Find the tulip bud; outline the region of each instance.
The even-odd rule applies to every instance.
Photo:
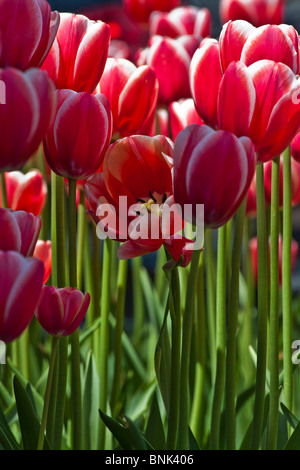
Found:
[[[110,38],[110,30],[109,26],[101,21],[96,22],[89,19],[82,15],[77,15],[69,13],[61,13],[61,18],[59,28],[55,40],[45,61],[42,68],[46,70],[58,89],[70,89],[79,92],[93,92],[102,75],[107,57]]]
[[[38,240],[35,249],[33,256],[39,259],[43,262],[44,266],[44,273],[43,284],[46,284],[51,274],[52,266],[52,258],[51,241],[48,241]]]
[[[154,70],[147,66],[143,66],[137,67],[129,61],[124,59],[116,59],[108,58],[105,70],[98,86],[95,91],[97,93],[103,93],[109,100],[112,112],[113,120],[113,134],[123,137],[133,134],[142,134],[143,129],[152,123],[157,104],[158,88],[158,82]],[[139,106],[135,106],[138,101]]]
[[[215,131],[205,125],[192,124],[180,133],[175,141],[174,156],[174,188],[175,202],[181,205],[192,204],[193,219],[187,221],[197,224],[197,205],[204,205],[204,223],[206,227],[217,228],[228,222],[236,212],[248,192],[255,170],[255,157],[253,144],[248,137],[237,138],[234,134],[224,131]]]
[[[57,90],[58,102],[57,112],[53,123],[48,132],[44,141],[44,147],[45,155],[49,165],[54,172],[59,175],[67,178],[80,179],[85,179],[94,174],[101,166],[105,152],[110,142],[111,137],[112,125],[111,113],[108,100],[105,96],[100,94],[92,95],[85,93],[79,93],[69,90]]]
[[[139,23],[147,23],[150,15],[154,11],[169,11],[179,6],[181,0],[149,0],[145,1],[137,0],[123,0],[123,3],[125,10],[130,17]]]
[[[24,211],[14,211],[10,209],[4,209],[0,208],[0,224],[1,228],[0,235],[0,250],[6,251],[10,250],[19,252],[26,257],[32,256],[38,239],[41,227],[41,221],[40,217],[35,216]]]
[[[83,320],[89,307],[90,299],[90,295],[87,293],[84,294],[76,288],[66,287],[61,289],[50,286],[43,286],[36,311],[36,317],[41,326],[51,335],[56,336],[69,336],[79,327]]]
[[[246,20],[256,26],[261,26],[267,24],[279,24],[283,22],[285,10],[285,0],[253,0],[249,1],[241,0],[221,0],[220,5],[220,16],[223,24],[231,20]]]
[[[59,24],[60,17],[58,12],[51,12],[51,6],[44,0],[2,0],[0,6],[0,35],[1,39],[0,68],[13,67],[24,70],[34,67],[40,67],[45,59],[54,40]]]
[[[57,103],[55,89],[53,84],[45,72],[35,69],[31,69],[25,72],[11,68],[0,70],[0,80],[4,83],[5,99],[5,105],[0,105],[0,172],[19,170],[38,148],[53,120]]]
[[[47,195],[47,186],[40,171],[36,170],[32,170],[25,174],[18,172],[10,172],[5,174],[6,187],[8,202],[8,207],[16,211],[18,210],[22,210],[35,215],[40,215],[44,207]],[[1,202],[1,195],[0,197],[0,204]]]
[[[34,258],[26,258],[17,252],[9,251],[0,251],[0,277],[1,281],[0,292],[0,340],[6,343],[8,343],[20,336],[32,320],[34,313],[41,291],[44,271],[42,262]]]

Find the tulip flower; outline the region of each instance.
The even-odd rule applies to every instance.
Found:
[[[35,314],[38,321],[45,330],[48,333],[53,336],[69,336],[79,327],[83,320],[89,307],[90,299],[90,295],[87,293],[84,294],[76,288],[67,287],[63,288],[58,288],[50,286],[43,286],[41,292],[37,308]]]
[[[185,99],[174,102],[172,102],[169,106],[170,124],[172,135],[173,140],[175,140],[178,134],[189,125],[195,123],[199,125],[203,124],[203,120],[199,115],[195,107],[193,99],[189,98],[190,99]]]
[[[204,204],[204,223],[206,227],[217,228],[228,222],[236,212],[248,192],[255,170],[255,155],[253,145],[249,138],[245,137],[238,138],[230,132],[220,130],[216,131],[205,125],[192,124],[180,133],[176,139],[174,151],[174,190],[175,202],[181,205],[191,204],[193,211],[193,219],[187,221],[197,224],[197,205]]]
[[[47,133],[44,143],[44,150],[47,161],[52,170],[57,174],[66,178],[81,179],[85,179],[94,174],[101,166],[105,152],[110,142],[112,129],[112,124],[111,113],[108,99],[102,94],[91,95],[87,93],[77,93],[71,90],[57,90],[58,104],[56,115],[53,124]]]
[[[11,68],[0,70],[0,81],[4,85],[5,99],[6,105],[0,105],[0,172],[18,170],[22,168],[26,162],[38,148],[53,120],[57,103],[55,89],[53,84],[45,72],[36,69],[32,69],[24,72]]]
[[[261,26],[267,24],[279,24],[283,22],[285,10],[285,0],[221,0],[220,5],[220,16],[223,24],[231,20],[246,20],[255,25],[256,26]]]
[[[42,67],[45,71],[46,70],[58,89],[70,89],[79,92],[85,92],[92,93],[100,79],[103,72],[108,54],[108,50],[110,38],[110,30],[109,26],[101,21],[96,22],[89,19],[82,15],[77,15],[69,13],[62,13],[59,27],[56,38]]]
[[[52,256],[51,241],[48,241],[38,240],[34,251],[33,256],[39,259],[43,262],[44,266],[44,273],[43,284],[46,284],[51,274],[52,266]]]
[[[136,135],[119,140],[110,146],[105,156],[103,167],[103,174],[98,173],[88,180],[85,185],[85,193],[90,205],[90,211],[93,218],[98,225],[98,233],[124,242],[118,250],[119,259],[126,259],[157,251],[164,243],[176,263],[181,262],[185,265],[191,260],[191,242],[179,234],[183,228],[184,223],[174,203],[172,173],[172,165],[173,145],[171,140],[163,136],[148,137]],[[172,214],[168,221],[167,215]]]
[[[140,65],[145,64],[153,68],[156,74],[159,84],[159,93],[158,102],[161,104],[168,104],[173,101],[176,101],[182,98],[187,98],[191,96],[189,81],[189,68],[191,60],[191,51],[182,40],[182,38],[175,39],[159,36],[155,36],[150,39],[149,48],[142,52],[137,62]],[[193,53],[198,46],[198,40],[194,46]]]
[[[179,6],[181,2],[178,0],[127,0],[123,0],[123,5],[128,15],[138,23],[147,23],[150,15],[154,11],[169,11]]]
[[[40,67],[45,59],[51,47],[58,29],[60,17],[58,12],[51,12],[51,8],[47,1],[43,0],[2,0],[0,4],[0,35],[1,39],[0,68],[10,67],[14,67],[24,71],[32,67]]]
[[[255,237],[250,240],[249,245],[251,260],[252,267],[256,282],[257,282],[257,237]],[[294,272],[296,266],[299,249],[298,243],[294,240],[292,240],[291,247],[291,264],[292,272]],[[282,258],[283,254],[282,251],[282,247],[283,243],[281,234],[279,235],[278,245],[279,261],[279,270],[278,274],[279,278],[279,285],[282,286]],[[269,249],[270,247],[270,239],[269,241]]]
[[[158,82],[154,70],[147,66],[136,67],[133,63],[125,59],[118,59],[108,58],[105,70],[99,84],[94,93],[103,93],[109,100],[113,118],[113,136],[124,137],[133,134],[142,134],[144,128],[146,133],[153,120],[157,104],[158,90]],[[138,107],[135,103],[139,103]]]
[[[209,36],[211,32],[211,16],[210,11],[206,8],[199,8],[189,5],[176,8],[167,13],[160,11],[156,11],[152,13],[149,19],[149,27],[150,35],[158,35],[176,38],[183,35],[195,35],[203,38]]]
[[[21,210],[31,213],[37,216],[40,215],[44,207],[47,195],[47,185],[43,178],[42,173],[38,170],[32,170],[25,174],[21,172],[10,172],[5,174],[6,187],[8,203],[8,207],[16,211]],[[1,202],[1,195],[0,197],[0,204]]]
[[[295,206],[300,203],[300,163],[293,159],[291,161],[291,185],[292,201],[292,205]],[[265,194],[266,200],[269,205],[271,205],[271,193],[272,171],[272,162],[268,161],[264,167],[264,174]],[[280,158],[279,179],[279,208],[282,209],[283,207],[283,157],[281,154]]]
[[[34,315],[34,311],[38,302],[42,286],[44,268],[42,262],[34,258],[26,258],[19,253],[12,251],[0,251],[0,277],[1,281],[0,288],[0,340],[7,344],[20,336],[30,323]]]
[[[245,21],[230,21],[224,25],[219,38],[220,52],[220,57],[223,73],[231,62],[240,60],[248,66],[260,60],[266,59],[284,63],[291,68],[295,74],[299,73],[299,37],[297,31],[291,26],[284,24],[278,25],[265,25],[257,28]]]
[[[20,252],[24,257],[32,256],[38,239],[41,228],[41,219],[38,217],[23,211],[14,211],[10,209],[4,209],[0,208],[0,224],[1,228],[0,237],[0,250],[6,251],[10,250]]]

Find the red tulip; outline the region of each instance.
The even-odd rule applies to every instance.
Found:
[[[291,183],[292,201],[292,205],[295,206],[300,203],[300,163],[299,163],[293,159],[291,161]],[[265,194],[266,200],[269,205],[271,204],[271,194],[272,172],[272,162],[270,161],[265,164],[264,168],[264,172]],[[279,206],[281,210],[283,207],[283,158],[284,157],[280,156],[279,191]]]
[[[271,23],[272,24],[279,24],[283,22],[285,10],[285,0],[253,0],[249,1],[245,0],[221,0],[220,5],[220,12],[221,20],[223,24],[230,20],[246,20],[255,25],[255,26],[259,26]]]
[[[250,186],[255,170],[255,159],[254,148],[249,138],[245,137],[238,138],[234,135],[225,131],[216,131],[205,125],[192,124],[180,133],[176,139],[174,151],[174,188],[175,202],[181,205],[191,204],[193,209],[193,223],[197,222],[196,205],[204,204],[204,223],[206,227],[217,228],[228,222],[235,213],[245,197]]]
[[[124,242],[118,250],[118,258],[125,259],[139,256],[156,251],[165,243],[176,263],[182,261],[187,264],[191,258],[187,254],[187,246],[191,244],[189,240],[176,234],[183,229],[183,221],[174,204],[172,174],[172,164],[173,144],[169,139],[163,136],[148,137],[144,136],[132,136],[123,139],[110,146],[105,156],[103,167],[103,174],[99,173],[88,180],[85,185],[85,192],[91,208],[91,215],[98,225],[98,233]],[[165,216],[167,212],[172,213],[169,226]]]
[[[257,237],[255,237],[249,241],[249,247],[251,258],[252,267],[256,282],[257,282]],[[298,243],[294,240],[292,240],[291,247],[291,260],[292,274],[294,271],[296,266],[299,248]],[[282,249],[282,237],[280,234],[278,242],[279,246],[278,252],[279,254],[279,270],[278,274],[279,278],[279,285],[282,286],[282,254],[283,256]],[[269,250],[270,248],[270,239],[269,241]]]
[[[22,210],[37,216],[40,215],[44,207],[47,195],[47,185],[43,178],[42,173],[38,170],[32,170],[25,174],[18,172],[13,172],[5,173],[5,177],[8,203],[8,207],[14,210]],[[0,204],[1,202],[1,195],[0,197]]]
[[[103,160],[104,154],[110,142],[112,127],[110,106],[108,100],[104,95],[98,94],[94,96],[87,93],[79,93],[69,90],[57,90],[58,102],[57,112],[53,124],[49,130],[44,141],[44,147],[45,155],[49,165],[54,172],[63,177],[77,179],[86,179],[97,171],[101,165]]]
[[[43,284],[46,284],[51,274],[52,266],[52,256],[51,241],[48,241],[38,240],[35,249],[33,256],[39,259],[43,262],[44,268],[44,273]]]
[[[157,11],[153,12],[150,17],[149,22],[150,35],[157,35],[166,36],[174,38],[184,35],[195,35],[203,38],[209,36],[211,32],[211,16],[210,11],[206,8],[198,8],[194,6],[183,6],[174,9],[168,13]]]
[[[118,59],[108,58],[104,73],[95,92],[104,94],[109,100],[113,118],[113,134],[123,137],[133,134],[139,134],[143,133],[143,128],[147,130],[153,121],[154,115],[156,109],[158,93],[158,82],[154,70],[147,66],[143,66],[137,67],[129,61],[124,59]]]
[[[17,170],[21,168],[37,149],[45,135],[49,126],[53,120],[57,103],[54,85],[49,78],[46,73],[36,69],[32,69],[24,72],[11,68],[0,70],[0,79],[4,85],[5,97],[6,105],[0,105],[0,172]]]
[[[0,224],[1,228],[0,235],[0,250],[6,251],[10,250],[19,252],[24,256],[32,256],[38,239],[41,227],[41,219],[38,217],[23,211],[14,211],[10,209],[4,209],[0,208]]]
[[[101,21],[96,22],[89,19],[82,15],[77,15],[69,13],[62,13],[59,27],[56,38],[44,63],[42,68],[47,71],[57,88],[62,89],[71,89],[78,92],[93,92],[102,75],[107,57],[110,38],[110,30],[109,26]]]
[[[60,18],[58,12],[51,12],[51,6],[44,0],[2,0],[0,6],[0,35],[1,39],[0,68],[13,67],[23,70],[33,67],[39,67],[43,62],[54,40],[59,24]]]
[[[36,311],[36,317],[41,326],[51,335],[56,336],[69,336],[80,326],[86,314],[90,301],[90,295],[87,293],[84,294],[76,288],[66,287],[61,289],[50,286],[43,286]]]
[[[168,104],[173,101],[176,101],[182,98],[186,98],[191,96],[189,84],[189,68],[191,60],[191,52],[182,41],[182,38],[175,39],[159,36],[153,36],[149,43],[149,48],[141,53],[138,63],[140,65],[145,64],[153,68],[156,74],[159,84],[159,95],[158,100],[160,104]],[[198,47],[198,39],[193,51]]]
[[[142,0],[123,0],[123,4],[126,11],[130,17],[139,23],[147,23],[150,15],[154,11],[169,11],[179,6],[181,2],[178,0],[146,0],[148,1]]]
[[[196,110],[193,99],[189,98],[190,99],[184,99],[179,101],[173,102],[169,105],[170,123],[172,134],[173,141],[175,140],[178,134],[189,125],[195,123],[200,125],[203,124],[203,121]]]
[[[291,26],[284,24],[278,25],[266,25],[256,28],[246,21],[230,21],[224,25],[219,38],[220,52],[220,57],[223,71],[225,71],[229,64],[233,61],[242,61],[248,66],[260,60],[266,59],[284,63],[291,68],[294,73],[298,73],[299,69],[299,39],[297,31]]]
[[[0,277],[1,281],[0,286],[0,340],[6,343],[8,343],[20,336],[32,320],[37,303],[40,295],[43,278],[43,263],[34,258],[26,258],[17,252],[9,251],[0,251]]]

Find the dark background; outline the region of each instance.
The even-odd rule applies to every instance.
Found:
[[[62,12],[74,12],[84,6],[93,4],[98,5],[102,5],[110,3],[122,3],[121,1],[95,0],[48,0],[52,8]],[[218,36],[221,27],[219,17],[219,0],[190,0],[183,3],[200,7],[206,7],[212,12],[214,30],[213,35]],[[300,32],[300,0],[287,0],[287,5],[285,23],[293,25]]]

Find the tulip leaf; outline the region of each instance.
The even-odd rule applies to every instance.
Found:
[[[85,376],[83,382],[83,426],[83,448],[87,450],[96,450],[98,441],[99,417],[94,411],[98,406],[100,394],[99,379],[94,357],[92,352],[90,350],[88,356]]]
[[[285,446],[283,450],[300,450],[300,422],[299,422],[296,427],[290,438]]]
[[[170,375],[171,367],[171,353],[170,340],[167,326],[168,312],[168,300],[166,305],[165,315],[158,342],[156,347],[155,354],[155,369],[160,391],[161,392],[167,414],[169,413],[170,397],[169,399],[170,391],[170,385],[171,379]]]
[[[40,425],[37,415],[28,394],[21,383],[18,377],[14,375],[13,383],[20,426],[21,433],[22,437],[23,446],[24,450],[36,450],[38,441]],[[45,437],[44,449],[50,449],[49,443]]]
[[[243,440],[240,446],[240,450],[246,450],[250,449],[253,420],[252,420],[249,425]],[[264,405],[264,415],[263,420],[262,437],[264,433],[267,425],[269,410],[270,395],[268,393],[265,398]]]
[[[189,450],[197,451],[201,449],[200,448],[195,437],[190,428],[189,429]]]
[[[156,390],[153,395],[148,419],[145,433],[145,437],[155,450],[165,450],[165,436],[163,424],[159,407]]]
[[[6,451],[7,450],[20,450],[20,448],[14,436],[11,431],[4,414],[1,408],[0,409],[0,443]]]
[[[287,407],[282,403],[280,403],[280,406],[283,413],[286,418],[287,422],[291,425],[292,428],[295,429],[299,422],[299,421]]]
[[[100,416],[104,423],[111,432],[123,450],[153,450],[152,446],[148,443],[145,437],[138,428],[128,417],[124,417],[121,423],[108,416],[99,409]]]

